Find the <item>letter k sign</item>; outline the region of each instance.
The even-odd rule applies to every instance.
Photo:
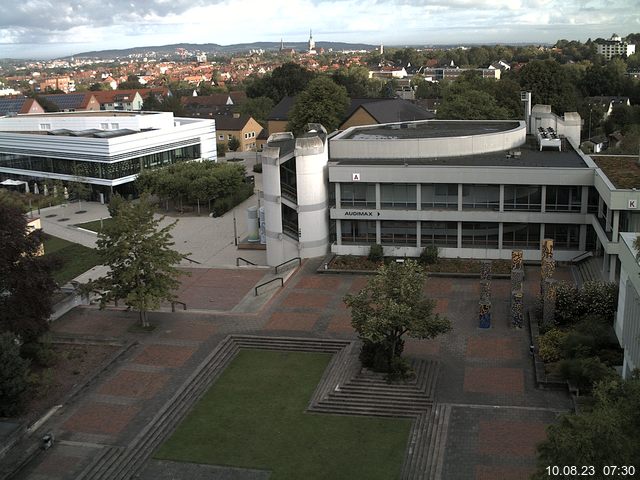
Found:
[[[628,201],[628,208],[631,209],[636,209],[637,207],[637,200],[633,199],[634,200],[630,199]]]

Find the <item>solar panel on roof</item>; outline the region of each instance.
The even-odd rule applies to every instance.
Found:
[[[5,115],[11,112],[19,112],[22,108],[24,104],[27,99],[25,98],[14,98],[10,99],[0,99],[0,114]]]
[[[47,100],[55,104],[59,109],[64,110],[75,109],[80,107],[83,101],[84,97],[84,93],[73,93],[69,94],[54,94],[42,96]]]

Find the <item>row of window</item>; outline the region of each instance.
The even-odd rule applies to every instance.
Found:
[[[417,206],[417,189],[420,188],[420,201],[421,209],[458,209],[458,184],[380,184],[380,207],[386,209],[405,209],[415,210]],[[542,186],[504,185],[504,211],[542,211]],[[498,210],[500,206],[500,185],[474,185],[462,184],[462,209]],[[545,211],[556,211],[580,212],[582,200],[582,186],[547,186],[545,196]],[[340,203],[342,208],[376,208],[376,183],[342,183],[340,187]],[[597,191],[591,186],[588,201],[588,212],[597,212],[598,202]]]
[[[62,174],[94,178],[99,178],[112,180],[136,174],[143,169],[160,167],[186,160],[200,158],[200,145],[194,145],[114,162],[94,162],[23,155],[0,153],[0,167]]]
[[[454,248],[458,247],[458,222],[438,222],[422,221],[418,232],[416,221],[380,221],[380,244],[391,246],[417,246],[417,237],[419,233],[421,246],[431,245]],[[461,244],[463,248],[499,248],[499,223],[491,222],[461,222]],[[521,223],[503,223],[502,240],[502,248],[516,248],[539,249],[541,240],[541,224]],[[341,220],[341,244],[348,245],[376,244],[376,221],[356,220]],[[554,239],[554,248],[575,250],[579,249],[579,225],[553,224],[544,224],[544,237]],[[595,246],[595,238],[592,234],[590,240]]]

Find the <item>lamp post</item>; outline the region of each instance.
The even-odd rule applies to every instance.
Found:
[[[591,124],[592,110],[590,107],[589,118],[589,130],[588,128],[589,135],[588,139],[590,142],[591,138]]]

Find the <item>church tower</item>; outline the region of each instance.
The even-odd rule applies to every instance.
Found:
[[[315,46],[315,42],[313,39],[312,35],[312,31],[310,28],[310,35],[308,43],[308,51],[310,54],[314,54],[316,53]]]

